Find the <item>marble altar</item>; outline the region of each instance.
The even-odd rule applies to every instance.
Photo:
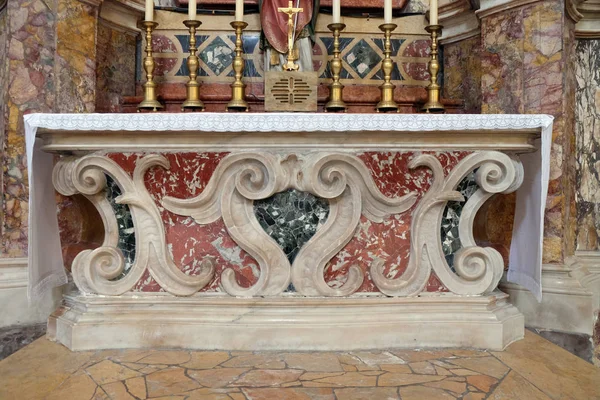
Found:
[[[33,183],[51,181],[61,195],[83,194],[99,211],[105,226],[104,242],[98,249],[82,251],[73,261],[72,274],[75,287],[49,319],[49,336],[74,350],[109,348],[163,347],[242,350],[338,350],[399,347],[468,347],[500,349],[523,337],[524,317],[497,288],[505,266],[497,250],[477,246],[472,230],[476,212],[494,193],[519,191],[511,264],[512,275],[535,291],[541,267],[541,238],[547,171],[539,153],[547,155],[552,118],[544,115],[236,114],[203,113],[197,114],[33,114],[26,117]],[[443,216],[448,202],[466,201],[457,224],[461,247],[445,255],[441,237]],[[32,223],[30,264],[33,271],[64,266],[47,251],[42,258],[36,247],[42,227]],[[457,189],[473,173],[478,187],[467,200]],[[53,202],[52,192],[35,190],[31,195],[36,204]],[[36,168],[36,161],[51,160],[53,154],[60,154],[54,168]],[[115,215],[130,214],[127,224]],[[39,152],[32,149],[37,136]],[[281,216],[283,204],[291,207]]]

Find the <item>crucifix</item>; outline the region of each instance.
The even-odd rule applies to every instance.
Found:
[[[295,28],[293,20],[293,15],[303,11],[303,8],[294,8],[292,0],[290,0],[287,8],[279,7],[277,11],[285,13],[288,15],[288,48],[287,63],[282,68],[288,71],[294,71],[299,69],[298,65],[294,63],[293,48],[294,50],[294,34]]]

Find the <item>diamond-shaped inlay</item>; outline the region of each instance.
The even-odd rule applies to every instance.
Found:
[[[360,78],[364,78],[382,59],[377,53],[369,44],[368,42],[362,39],[348,51],[344,57],[347,64],[358,74]]]
[[[219,75],[227,68],[231,65],[233,57],[233,50],[221,37],[217,37],[201,52],[200,57],[215,75]]]

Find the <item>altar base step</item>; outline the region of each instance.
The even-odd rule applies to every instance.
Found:
[[[392,298],[369,296],[359,296],[348,298],[307,298],[294,296],[273,298],[234,298],[221,295],[207,295],[187,297],[175,297],[168,295],[132,295],[116,297],[65,295],[63,305],[50,316],[48,324],[48,337],[61,343],[72,350],[88,350],[116,348],[173,348],[252,351],[265,350],[308,351],[339,351],[369,349],[443,347],[459,347],[501,350],[513,342],[524,337],[524,317],[508,300],[508,296],[500,291],[487,296],[464,297],[448,294],[425,295],[412,298]]]

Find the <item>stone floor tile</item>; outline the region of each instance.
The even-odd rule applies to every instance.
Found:
[[[78,372],[71,376],[47,397],[43,396],[50,400],[67,400],[90,399],[96,391],[97,385],[88,375],[82,372]],[[22,397],[12,397],[15,399],[19,399]]]
[[[600,369],[590,364],[539,336],[526,330],[524,340],[513,343],[504,352],[493,352],[492,354],[509,367],[541,390],[550,397],[556,399],[600,399]]]
[[[153,400],[187,400],[185,395],[178,395],[174,396],[162,396],[153,398]]]
[[[550,398],[520,375],[512,370],[487,399],[492,400],[517,399],[538,400],[548,400]],[[588,396],[582,397],[578,397],[571,395],[563,398],[568,399],[589,399],[598,398]]]
[[[446,369],[438,366],[435,366],[436,374],[439,375],[449,376],[453,374]]]
[[[466,383],[462,382],[458,382],[445,379],[445,380],[435,382],[431,382],[423,384],[424,386],[442,389],[452,392],[455,394],[460,395],[467,391],[467,387]]]
[[[294,387],[300,387],[302,386],[302,382],[298,380],[296,381],[281,384],[282,389],[283,388]]]
[[[405,373],[409,374],[413,372],[410,367],[406,364],[381,364],[380,367],[383,371],[401,373]]]
[[[421,386],[408,386],[399,388],[399,392],[402,400],[446,400],[455,399],[455,397],[440,389]]]
[[[145,349],[125,349],[121,350],[117,350],[115,354],[112,355],[108,358],[114,361],[122,363],[128,362],[132,362],[134,363],[147,356],[151,354],[153,350]]]
[[[458,357],[470,357],[468,358],[477,357],[485,357],[491,355],[485,351],[481,350],[459,349],[453,349],[449,351],[454,355]]]
[[[90,399],[91,400],[112,400],[108,395],[102,388],[98,386],[95,392]]]
[[[285,389],[277,388],[244,388],[243,391],[248,400],[335,400],[332,389],[328,388],[289,388]]]
[[[456,359],[454,363],[461,367],[474,371],[481,373],[479,374],[487,375],[491,376],[497,379],[501,379],[509,370],[509,368],[497,359],[495,357],[489,356],[490,357],[467,358]]]
[[[383,388],[378,387],[374,388],[353,388],[333,389],[337,400],[395,400],[399,399],[397,388]]]
[[[145,399],[147,397],[146,388],[146,383],[144,377],[135,377],[137,378],[132,378],[125,380],[125,384],[129,392],[133,395],[141,399]]]
[[[229,393],[230,398],[233,400],[247,400],[246,396],[242,393]]]
[[[475,375],[479,375],[479,373],[465,369],[460,368],[458,369],[452,369],[449,371],[456,375],[463,376]]]
[[[353,365],[362,364],[363,362],[357,357],[347,353],[338,353],[337,356],[340,363],[349,365]]]
[[[281,355],[273,353],[264,353],[260,354],[245,354],[231,358],[231,359],[221,364],[222,367],[246,368],[269,369],[282,369],[286,368],[286,364],[282,359]]]
[[[347,372],[357,371],[357,367],[353,365],[342,364],[342,369]]]
[[[120,381],[116,381],[118,382],[113,382],[102,386],[102,388],[108,395],[111,399],[118,400],[136,400],[136,398],[129,393],[124,383]]]
[[[340,375],[322,378],[311,381],[315,383],[327,384],[333,387],[345,386],[348,387],[360,387],[377,386],[377,376],[368,376],[358,372],[347,372]]]
[[[181,365],[182,367],[190,369],[210,369],[215,367],[223,363],[231,358],[227,352],[208,352],[201,351],[197,352],[191,352],[191,360]]]
[[[464,396],[463,396],[462,400],[484,400],[486,395],[482,393],[468,393]]]
[[[306,381],[330,377],[343,375],[343,372],[306,372],[300,376],[300,380],[302,381]]]
[[[183,392],[192,390],[200,387],[199,383],[185,375],[185,369],[178,367],[172,367],[170,368],[156,372],[146,376],[147,393],[148,397],[153,397],[174,395],[178,395]]]
[[[98,384],[101,385],[142,375],[141,373],[109,360],[105,360],[88,367],[85,369]]]
[[[128,368],[138,371],[148,366],[146,364],[134,363],[124,362],[120,362],[118,363]]]
[[[248,371],[248,368],[218,368],[220,369],[200,370],[187,370],[187,374],[193,379],[197,381],[202,385],[211,388],[217,388],[224,387],[237,380],[239,376]]]
[[[372,371],[381,370],[379,366],[380,365],[373,364],[371,365],[362,363],[355,365],[355,366],[359,372],[363,371]],[[397,364],[400,365],[402,364]]]
[[[331,353],[318,353],[290,353],[283,355],[283,359],[287,364],[289,368],[298,369],[302,369],[306,371],[313,371],[332,372],[343,371],[342,367],[336,355]]]
[[[473,376],[467,376],[467,382],[471,385],[480,390],[486,393],[490,391],[490,388],[498,382],[498,379],[485,375],[477,375]]]
[[[435,365],[443,368],[448,369],[457,368],[457,365],[456,365],[452,363],[453,359],[448,359],[450,360],[431,360],[430,362]]]
[[[380,376],[378,382],[378,386],[400,386],[417,384],[436,381],[443,380],[445,376],[431,375],[403,374],[396,373],[387,373]]]
[[[217,389],[201,388],[197,389],[183,393],[187,396],[185,400],[232,400],[231,394],[227,390],[221,389]]]
[[[405,364],[406,362],[402,359],[389,352],[352,352],[351,355],[357,357],[365,364],[369,365],[390,364]]]
[[[242,376],[229,386],[248,387],[259,387],[278,386],[284,383],[296,381],[303,374],[302,370],[289,369],[281,370],[258,369],[256,370],[251,370]]]
[[[436,375],[437,373],[435,367],[431,364],[428,362],[425,361],[421,362],[414,362],[409,364],[410,367],[414,373],[419,374],[432,375]]]
[[[153,351],[153,352],[137,361],[139,363],[149,364],[168,365],[177,365],[188,362],[190,361],[191,357],[190,353],[187,351]]]
[[[408,362],[415,362],[426,361],[436,359],[450,357],[454,355],[448,351],[444,350],[397,350],[391,352],[404,360]]]
[[[0,361],[41,337],[45,335],[47,323],[43,323],[41,324],[37,324],[22,326],[15,326],[3,328],[0,328]]]
[[[51,342],[44,337],[42,337],[19,351],[0,361],[0,399],[15,399],[24,400],[45,398],[51,392],[58,387],[74,373],[92,358],[95,352],[72,352],[62,345]],[[26,392],[22,388],[27,388]]]

